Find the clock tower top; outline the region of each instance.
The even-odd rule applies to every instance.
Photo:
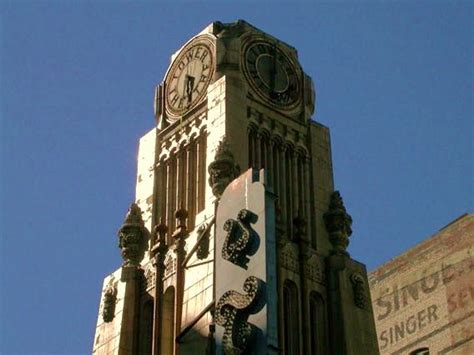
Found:
[[[315,93],[312,79],[304,73],[298,61],[297,51],[291,46],[262,31],[242,20],[230,23],[213,22],[197,35],[193,37],[171,56],[171,62],[162,83],[156,88],[155,103],[155,116],[161,129],[195,111],[205,103],[207,87],[223,76],[235,77],[241,80],[247,97],[257,103],[273,110],[282,112],[286,116],[303,121],[308,120],[314,111]]]

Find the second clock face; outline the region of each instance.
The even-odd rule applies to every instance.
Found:
[[[300,97],[300,86],[298,72],[297,68],[281,49],[270,43],[262,41],[256,41],[247,46],[244,52],[243,68],[249,82],[256,92],[265,100],[282,108],[289,108],[294,106],[298,101]]]
[[[174,115],[181,115],[198,103],[204,95],[211,80],[213,72],[212,52],[209,46],[202,43],[197,43],[180,53],[174,62],[167,77],[166,98],[166,105],[169,112]]]

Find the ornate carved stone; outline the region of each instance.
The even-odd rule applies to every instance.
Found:
[[[168,228],[163,222],[155,226],[154,231],[154,244],[152,245],[150,254],[154,258],[153,262],[155,267],[156,267],[160,270],[164,270],[165,264],[164,266],[164,261],[169,248],[168,247],[166,241],[166,235],[168,231]]]
[[[264,286],[263,281],[254,276],[249,276],[245,281],[243,287],[246,294],[242,294],[236,291],[232,290],[225,292],[219,300],[216,307],[215,318],[216,323],[225,328],[222,345],[224,354],[242,354],[251,348],[252,341],[255,339],[258,329],[253,325],[247,322],[249,316],[258,312],[262,309],[265,303]]]
[[[362,309],[367,309],[368,303],[367,291],[366,289],[365,282],[363,276],[357,273],[353,273],[350,278],[352,285],[354,300],[354,302],[356,306]]]
[[[189,235],[187,229],[186,220],[188,216],[188,212],[184,209],[180,209],[176,211],[175,216],[178,222],[178,225],[176,230],[173,234],[174,245],[173,246],[174,251],[179,261],[184,259],[186,255],[185,244],[186,246],[186,239]]]
[[[169,254],[164,262],[165,266],[165,271],[164,276],[166,277],[172,274],[176,271],[176,259],[170,254]]]
[[[305,277],[312,281],[313,281],[322,285],[326,285],[326,277],[324,268],[324,264],[322,262],[317,256],[318,255],[313,254],[307,258],[306,262],[304,267]]]
[[[238,266],[247,269],[247,264],[249,260],[248,256],[254,255],[258,248],[259,241],[258,236],[249,224],[257,222],[258,216],[246,209],[241,209],[237,216],[237,220],[229,219],[225,222],[223,228],[227,233],[222,249],[222,257]]]
[[[281,245],[279,254],[280,264],[285,269],[298,273],[300,272],[298,257],[298,248],[296,244],[292,242],[288,241],[285,244]]]
[[[218,145],[214,161],[210,163],[208,168],[209,176],[209,182],[213,193],[218,199],[221,196],[228,184],[236,178],[239,174],[240,168],[234,161],[234,157],[227,142],[225,137]]]
[[[156,276],[154,271],[152,267],[149,267],[145,272],[145,290],[148,290],[154,287],[155,285]]]
[[[107,287],[104,293],[103,304],[102,319],[107,323],[112,321],[115,315],[115,307],[117,299],[117,290],[112,281]]]
[[[124,261],[123,266],[138,266],[143,259],[149,237],[149,233],[145,227],[142,218],[142,213],[137,204],[133,203],[130,207],[123,224],[118,232],[119,240],[119,247],[121,250],[121,254]]]
[[[331,195],[328,211],[324,215],[324,219],[326,228],[329,233],[330,240],[333,246],[335,254],[339,254],[348,255],[347,248],[349,244],[349,237],[352,233],[351,227],[352,223],[352,218],[346,211],[342,198],[338,190]]]

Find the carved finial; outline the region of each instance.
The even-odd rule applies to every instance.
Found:
[[[148,230],[144,227],[144,223],[141,216],[142,213],[137,204],[133,203],[130,207],[123,224],[118,232],[119,240],[119,247],[122,251],[121,253],[124,260],[124,266],[132,265],[137,267],[143,259],[149,236]]]
[[[214,161],[208,166],[209,178],[209,183],[212,189],[213,194],[218,198],[221,196],[228,184],[238,176],[240,170],[239,166],[235,162],[234,157],[232,153],[225,137],[219,144],[217,148]]]
[[[349,237],[352,233],[351,224],[352,226],[352,218],[346,211],[342,198],[338,190],[331,195],[328,211],[324,215],[325,226],[329,233],[331,244],[332,242],[335,254],[340,254],[349,255],[346,250],[349,243]]]
[[[155,227],[155,232],[158,236],[157,241],[160,243],[166,243],[166,233],[168,232],[168,228],[163,222],[156,226]]]
[[[154,258],[153,261],[154,265],[159,267],[162,271],[165,268],[164,263],[164,259],[168,250],[168,246],[166,242],[166,235],[168,231],[168,227],[165,224],[163,220],[160,224],[155,226],[154,229],[155,238],[156,242],[151,249],[151,254]]]

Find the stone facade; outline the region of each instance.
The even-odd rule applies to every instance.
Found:
[[[429,354],[452,354],[467,355],[474,354],[474,214],[466,214],[454,221],[430,238],[371,272],[369,277],[380,350],[381,354]]]
[[[315,104],[315,93],[312,81],[300,67],[295,49],[243,21],[230,24],[213,23],[191,39],[172,56],[170,67],[162,83],[157,87],[155,99],[156,126],[140,140],[136,194],[133,215],[141,209],[140,225],[129,238],[140,253],[105,279],[93,349],[93,354],[238,354],[242,353],[331,354],[377,354],[377,344],[365,266],[351,259],[346,249],[349,242],[351,219],[345,209],[340,194],[334,191],[329,129],[311,119]],[[119,235],[122,241],[129,229],[121,227]],[[145,250],[140,249],[144,240],[148,243]]]

